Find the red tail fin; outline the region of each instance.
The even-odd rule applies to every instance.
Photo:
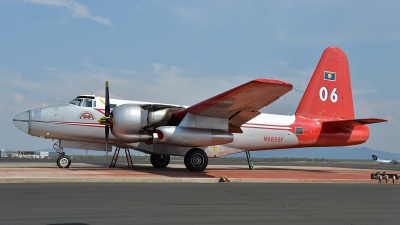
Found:
[[[348,60],[344,52],[339,47],[328,47],[323,53],[305,92],[297,109],[295,115],[313,119],[319,118],[327,120],[347,119],[354,119],[354,112],[352,94]]]

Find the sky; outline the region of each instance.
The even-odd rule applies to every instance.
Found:
[[[291,83],[295,88],[282,98],[262,110],[261,112],[290,115],[294,113],[312,74],[325,48],[329,46],[339,46],[347,55],[349,59],[356,119],[373,117],[389,119],[387,123],[370,125],[370,139],[361,145],[372,149],[400,153],[400,98],[398,93],[400,64],[400,12],[400,1],[341,0],[329,1],[310,0],[298,1],[237,1],[233,0],[219,1],[150,1],[92,1],[67,0],[0,0],[0,119],[1,125],[0,148],[12,150],[33,150],[51,148],[55,141],[32,137],[18,130],[12,122],[14,116],[29,109],[44,106],[66,103],[81,94],[92,94],[104,96],[104,82],[109,80],[111,97],[124,99],[184,105],[194,104],[256,78],[273,78]]]

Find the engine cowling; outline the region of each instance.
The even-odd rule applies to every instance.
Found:
[[[127,104],[123,104],[118,106],[113,109],[112,114],[112,124],[111,128],[112,134],[116,137],[125,141],[134,142],[150,141],[153,137],[153,133],[157,127],[164,126],[168,124],[173,113],[174,112],[182,109],[181,107],[164,105],[147,105]]]
[[[209,146],[225,144],[232,142],[234,138],[232,134],[221,130],[209,129],[203,129],[186,127],[172,126],[163,126],[156,129],[158,139],[161,143],[176,146],[197,147]]]
[[[120,139],[131,142],[136,142],[145,141],[151,139],[153,135],[144,133],[142,128],[147,125],[147,111],[141,109],[140,105],[129,104],[126,104],[115,107],[112,112],[113,122],[111,131],[114,136]]]

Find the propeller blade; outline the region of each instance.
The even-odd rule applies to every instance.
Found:
[[[106,81],[106,87],[105,92],[106,90],[106,97],[105,95],[106,100],[105,109],[105,116],[108,117],[109,117],[110,113],[110,107],[109,94],[109,90],[108,81]],[[109,129],[109,125],[106,125],[105,128],[106,147],[106,158],[108,154],[108,145]]]
[[[103,125],[105,126],[105,132],[106,150],[106,159],[108,155],[108,147],[109,137],[110,127],[112,130],[112,128],[114,121],[111,115],[110,105],[109,92],[108,81],[106,81],[106,85],[105,108],[105,113],[104,111],[105,116],[101,118],[98,119],[98,122]]]
[[[105,133],[106,147],[106,159],[108,155],[108,143],[109,131],[109,127],[107,124],[105,127]]]
[[[108,144],[109,131],[109,127],[107,124],[105,127],[105,132],[106,144]],[[106,147],[107,149],[107,146]]]
[[[105,115],[107,118],[110,114],[110,107],[109,94],[109,90],[108,81],[106,81],[106,87],[105,92],[106,90],[106,97],[105,95],[106,100],[105,109]]]

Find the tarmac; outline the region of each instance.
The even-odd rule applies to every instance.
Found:
[[[1,195],[0,214],[0,224],[80,224],[84,225],[95,224],[154,224],[158,223],[173,224],[295,224],[303,225],[316,224],[398,224],[400,219],[399,210],[398,184],[382,183],[370,179],[370,174],[377,171],[400,174],[400,165],[382,165],[374,163],[255,163],[255,170],[250,170],[245,163],[229,163],[211,162],[204,172],[191,172],[186,169],[181,161],[172,162],[166,169],[154,169],[149,162],[135,162],[133,168],[127,168],[126,162],[121,161],[116,168],[108,168],[109,163],[105,160],[96,162],[73,160],[71,167],[67,169],[56,168],[55,160],[0,159],[0,191]],[[223,175],[231,182],[218,182]]]
[[[225,224],[234,225],[239,224],[289,224],[304,225],[321,224],[328,225],[351,224],[373,225],[377,224],[398,225],[400,220],[400,209],[398,193],[400,186],[389,184],[294,184],[238,183],[10,183],[0,185],[1,200],[0,209],[0,223],[5,224],[56,225],[129,224],[200,224]]]
[[[370,175],[377,171],[371,169],[367,166],[361,166],[362,168],[350,168],[334,166],[330,166],[322,163],[313,165],[307,164],[303,165],[299,164],[293,165],[289,163],[285,165],[256,165],[254,170],[249,170],[248,165],[210,165],[202,172],[191,172],[187,170],[182,163],[172,163],[167,168],[161,169],[154,168],[148,164],[134,164],[134,168],[129,168],[125,165],[117,168],[108,168],[105,163],[72,162],[70,169],[58,168],[55,163],[51,161],[39,162],[32,160],[21,162],[11,160],[1,160],[0,165],[0,183],[46,183],[81,182],[85,183],[89,182],[136,183],[214,183],[221,182],[244,183],[321,183],[378,184],[379,180],[371,180]],[[391,173],[400,174],[399,170],[400,166],[394,165],[396,167],[388,167],[387,173]],[[389,183],[393,183],[390,178]],[[385,183],[385,179],[381,182]]]

